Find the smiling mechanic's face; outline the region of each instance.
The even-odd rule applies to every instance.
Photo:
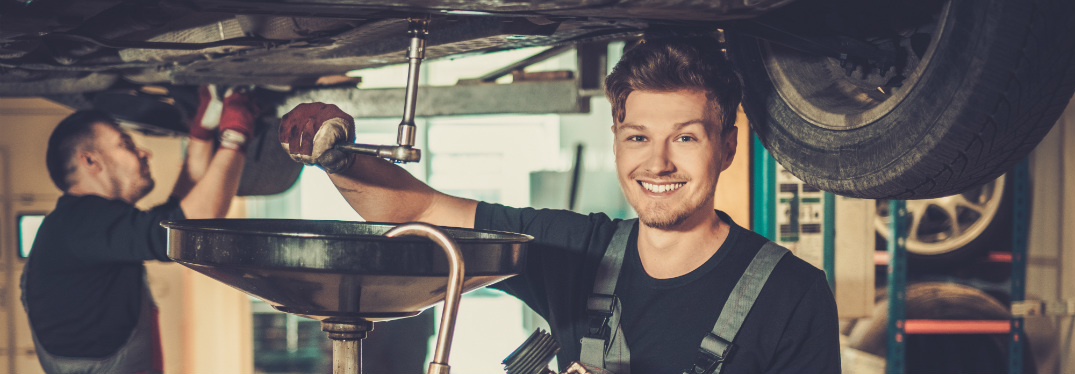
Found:
[[[704,91],[681,90],[668,92],[634,91],[626,99],[624,120],[614,125],[614,147],[619,181],[628,201],[637,212],[642,223],[654,228],[671,229],[691,219],[712,214],[715,190],[719,174],[729,166],[735,153],[737,129],[720,132],[716,114],[710,112]]]

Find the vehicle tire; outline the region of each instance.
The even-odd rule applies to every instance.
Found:
[[[1011,251],[1012,183],[1006,175],[991,182],[969,189],[958,194],[938,198],[907,201],[906,208],[912,221],[909,225],[906,246],[909,259],[926,265],[943,267],[957,263],[965,263],[976,258],[984,258],[989,251]],[[875,221],[878,250],[884,250],[891,235],[889,228],[890,217],[888,200],[878,200]]]
[[[889,29],[906,58],[885,76],[866,64],[848,74],[838,59],[813,55],[738,33],[733,26],[725,29],[728,53],[744,79],[744,109],[762,143],[782,165],[807,183],[840,195],[877,199],[920,199],[951,195],[996,178],[1022,159],[1047,134],[1075,91],[1075,3],[1068,0],[952,0],[939,6],[931,20]],[[773,14],[784,19],[831,18],[832,10],[822,10],[826,3],[803,0]],[[864,19],[868,24],[895,23],[890,19]],[[885,35],[857,35],[861,39],[875,42]],[[802,17],[805,8],[811,17]]]
[[[291,159],[286,150],[281,147],[278,139],[279,119],[262,117],[246,150],[246,159],[241,175],[237,192],[237,196],[264,196],[280,194],[291,188],[297,181],[303,169],[303,165]]]
[[[921,335],[906,335],[905,346],[905,373],[1006,373],[1008,363],[1008,336],[996,334],[925,334]],[[978,289],[953,283],[933,282],[908,284],[906,291],[905,319],[963,320],[1007,320],[1012,317],[1006,306],[995,298]],[[887,351],[888,306],[885,288],[877,291],[878,301],[875,305],[873,317],[856,320],[848,335],[848,347],[885,358]],[[1036,373],[1036,366],[1028,340],[1024,340],[1023,373]]]

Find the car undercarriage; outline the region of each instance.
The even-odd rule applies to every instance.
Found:
[[[407,62],[413,20],[429,20],[424,57],[434,59],[546,45],[553,52],[576,48],[580,57],[579,70],[568,75],[577,96],[599,94],[605,66],[600,62],[608,41],[703,33],[719,37],[742,75],[746,88],[743,105],[755,133],[778,161],[803,180],[827,191],[854,197],[915,199],[948,195],[994,180],[1032,149],[1053,124],[1075,89],[1075,23],[1071,22],[1072,4],[1062,1],[875,0],[665,1],[503,1],[421,0],[386,2],[345,0],[222,1],[2,0],[0,4],[0,96],[43,96],[78,108],[93,107],[96,94],[155,85],[182,91],[201,84],[254,85],[299,98],[325,97],[325,92],[355,91],[355,79],[344,75],[351,71]],[[525,66],[525,62],[479,78],[470,89],[493,92],[495,78]]]

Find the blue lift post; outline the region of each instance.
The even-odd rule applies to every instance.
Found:
[[[826,192],[824,195],[824,220],[823,229],[824,231],[823,266],[831,291],[835,292],[835,207],[836,197],[834,194]]]
[[[1025,300],[1025,290],[1027,255],[1027,246],[1029,213],[1029,172],[1028,162],[1025,158],[1014,168],[1012,181],[1013,187],[1012,245],[1011,249],[1012,257],[1012,270],[1010,280],[1010,296],[1012,304]],[[1023,325],[1024,319],[1013,315],[1011,322],[1009,350],[1009,374],[1023,374],[1023,358],[1024,342]]]
[[[890,200],[889,205],[890,226],[891,238],[896,240],[889,240],[887,246],[889,261],[887,277],[888,287],[888,316],[886,358],[886,374],[903,374],[905,370],[905,335],[904,331],[906,295],[906,244],[908,216],[905,201],[901,200]]]
[[[752,216],[753,221],[752,230],[764,236],[770,240],[776,240],[776,214],[775,210],[776,188],[776,163],[774,159],[756,136],[752,136],[752,144],[753,164],[753,189]]]

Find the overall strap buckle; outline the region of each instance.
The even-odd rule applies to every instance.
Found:
[[[611,295],[594,293],[589,296],[587,300],[587,313],[588,317],[586,337],[606,340],[606,345],[612,327],[608,325],[613,314],[613,310],[617,300],[615,295]]]
[[[704,337],[697,356],[693,365],[683,374],[710,374],[717,373],[719,368],[728,358],[734,349],[734,344],[710,332]]]

